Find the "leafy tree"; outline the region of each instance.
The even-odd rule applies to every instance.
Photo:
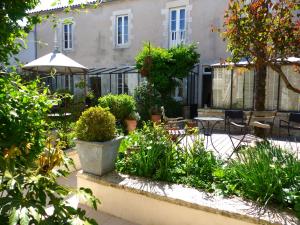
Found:
[[[32,29],[34,24],[38,23],[41,19],[36,15],[29,15],[28,10],[34,9],[36,5],[41,1],[37,0],[25,0],[19,1],[13,0],[1,0],[0,5],[0,63],[7,64],[10,56],[17,54],[23,46],[23,42],[18,40],[25,40],[26,36]]]
[[[181,45],[168,49],[153,46],[146,44],[142,50],[136,57],[136,65],[139,70],[147,76],[147,79],[162,96],[170,96],[171,92],[178,84],[178,79],[185,78],[199,60],[200,56],[196,49],[196,45]]]
[[[277,72],[288,88],[295,92],[300,93],[300,89],[294,86],[294,84],[290,83],[286,75],[282,70],[281,64],[294,64],[296,68],[300,69],[300,63],[290,62],[286,58],[293,56],[300,57],[300,20],[297,12],[300,8],[299,0],[230,0],[228,9],[225,14],[224,29],[222,33],[224,38],[228,43],[228,50],[232,55],[230,59],[235,63],[246,58],[250,66],[254,67],[256,73],[255,80],[255,99],[254,110],[265,110],[265,92],[267,69],[268,67]]]

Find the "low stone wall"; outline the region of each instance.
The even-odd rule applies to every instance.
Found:
[[[69,149],[65,151],[66,155],[73,160],[74,164],[74,165],[75,166],[70,168],[70,172],[74,172],[80,170],[81,168],[81,166],[78,153],[77,153],[76,149],[72,149],[74,148],[70,149]]]
[[[299,224],[299,220],[288,212],[278,212],[274,210],[259,207],[253,203],[245,201],[239,198],[225,198],[200,191],[196,189],[185,187],[181,185],[169,184],[151,181],[145,179],[127,176],[113,172],[101,177],[96,176],[83,173],[81,171],[77,173],[77,187],[86,187],[91,188],[95,196],[101,200],[100,210],[135,223],[143,225],[220,225],[251,225],[256,224],[283,225],[294,225]]]

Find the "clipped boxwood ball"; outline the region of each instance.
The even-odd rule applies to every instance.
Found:
[[[112,140],[115,136],[116,127],[115,123],[116,123],[114,115],[110,113],[108,109],[100,107],[92,107],[83,112],[79,119],[76,123],[75,131],[78,139],[80,140],[87,141],[97,141],[102,142]]]

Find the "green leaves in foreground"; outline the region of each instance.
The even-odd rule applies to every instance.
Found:
[[[292,208],[299,214],[300,192],[300,161],[293,154],[283,150],[282,148],[275,147],[268,143],[262,143],[254,147],[247,148],[241,151],[238,158],[230,162],[228,166],[225,168],[225,172],[222,181],[228,186],[225,189],[231,188],[230,192],[261,203],[264,205],[271,203]]]

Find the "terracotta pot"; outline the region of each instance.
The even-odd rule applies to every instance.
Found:
[[[137,126],[137,121],[135,120],[131,120],[127,119],[129,120],[125,120],[127,125],[127,128],[128,132],[131,132],[135,130]]]
[[[157,114],[152,114],[151,117],[151,121],[156,123],[160,123],[161,121],[161,115]]]

